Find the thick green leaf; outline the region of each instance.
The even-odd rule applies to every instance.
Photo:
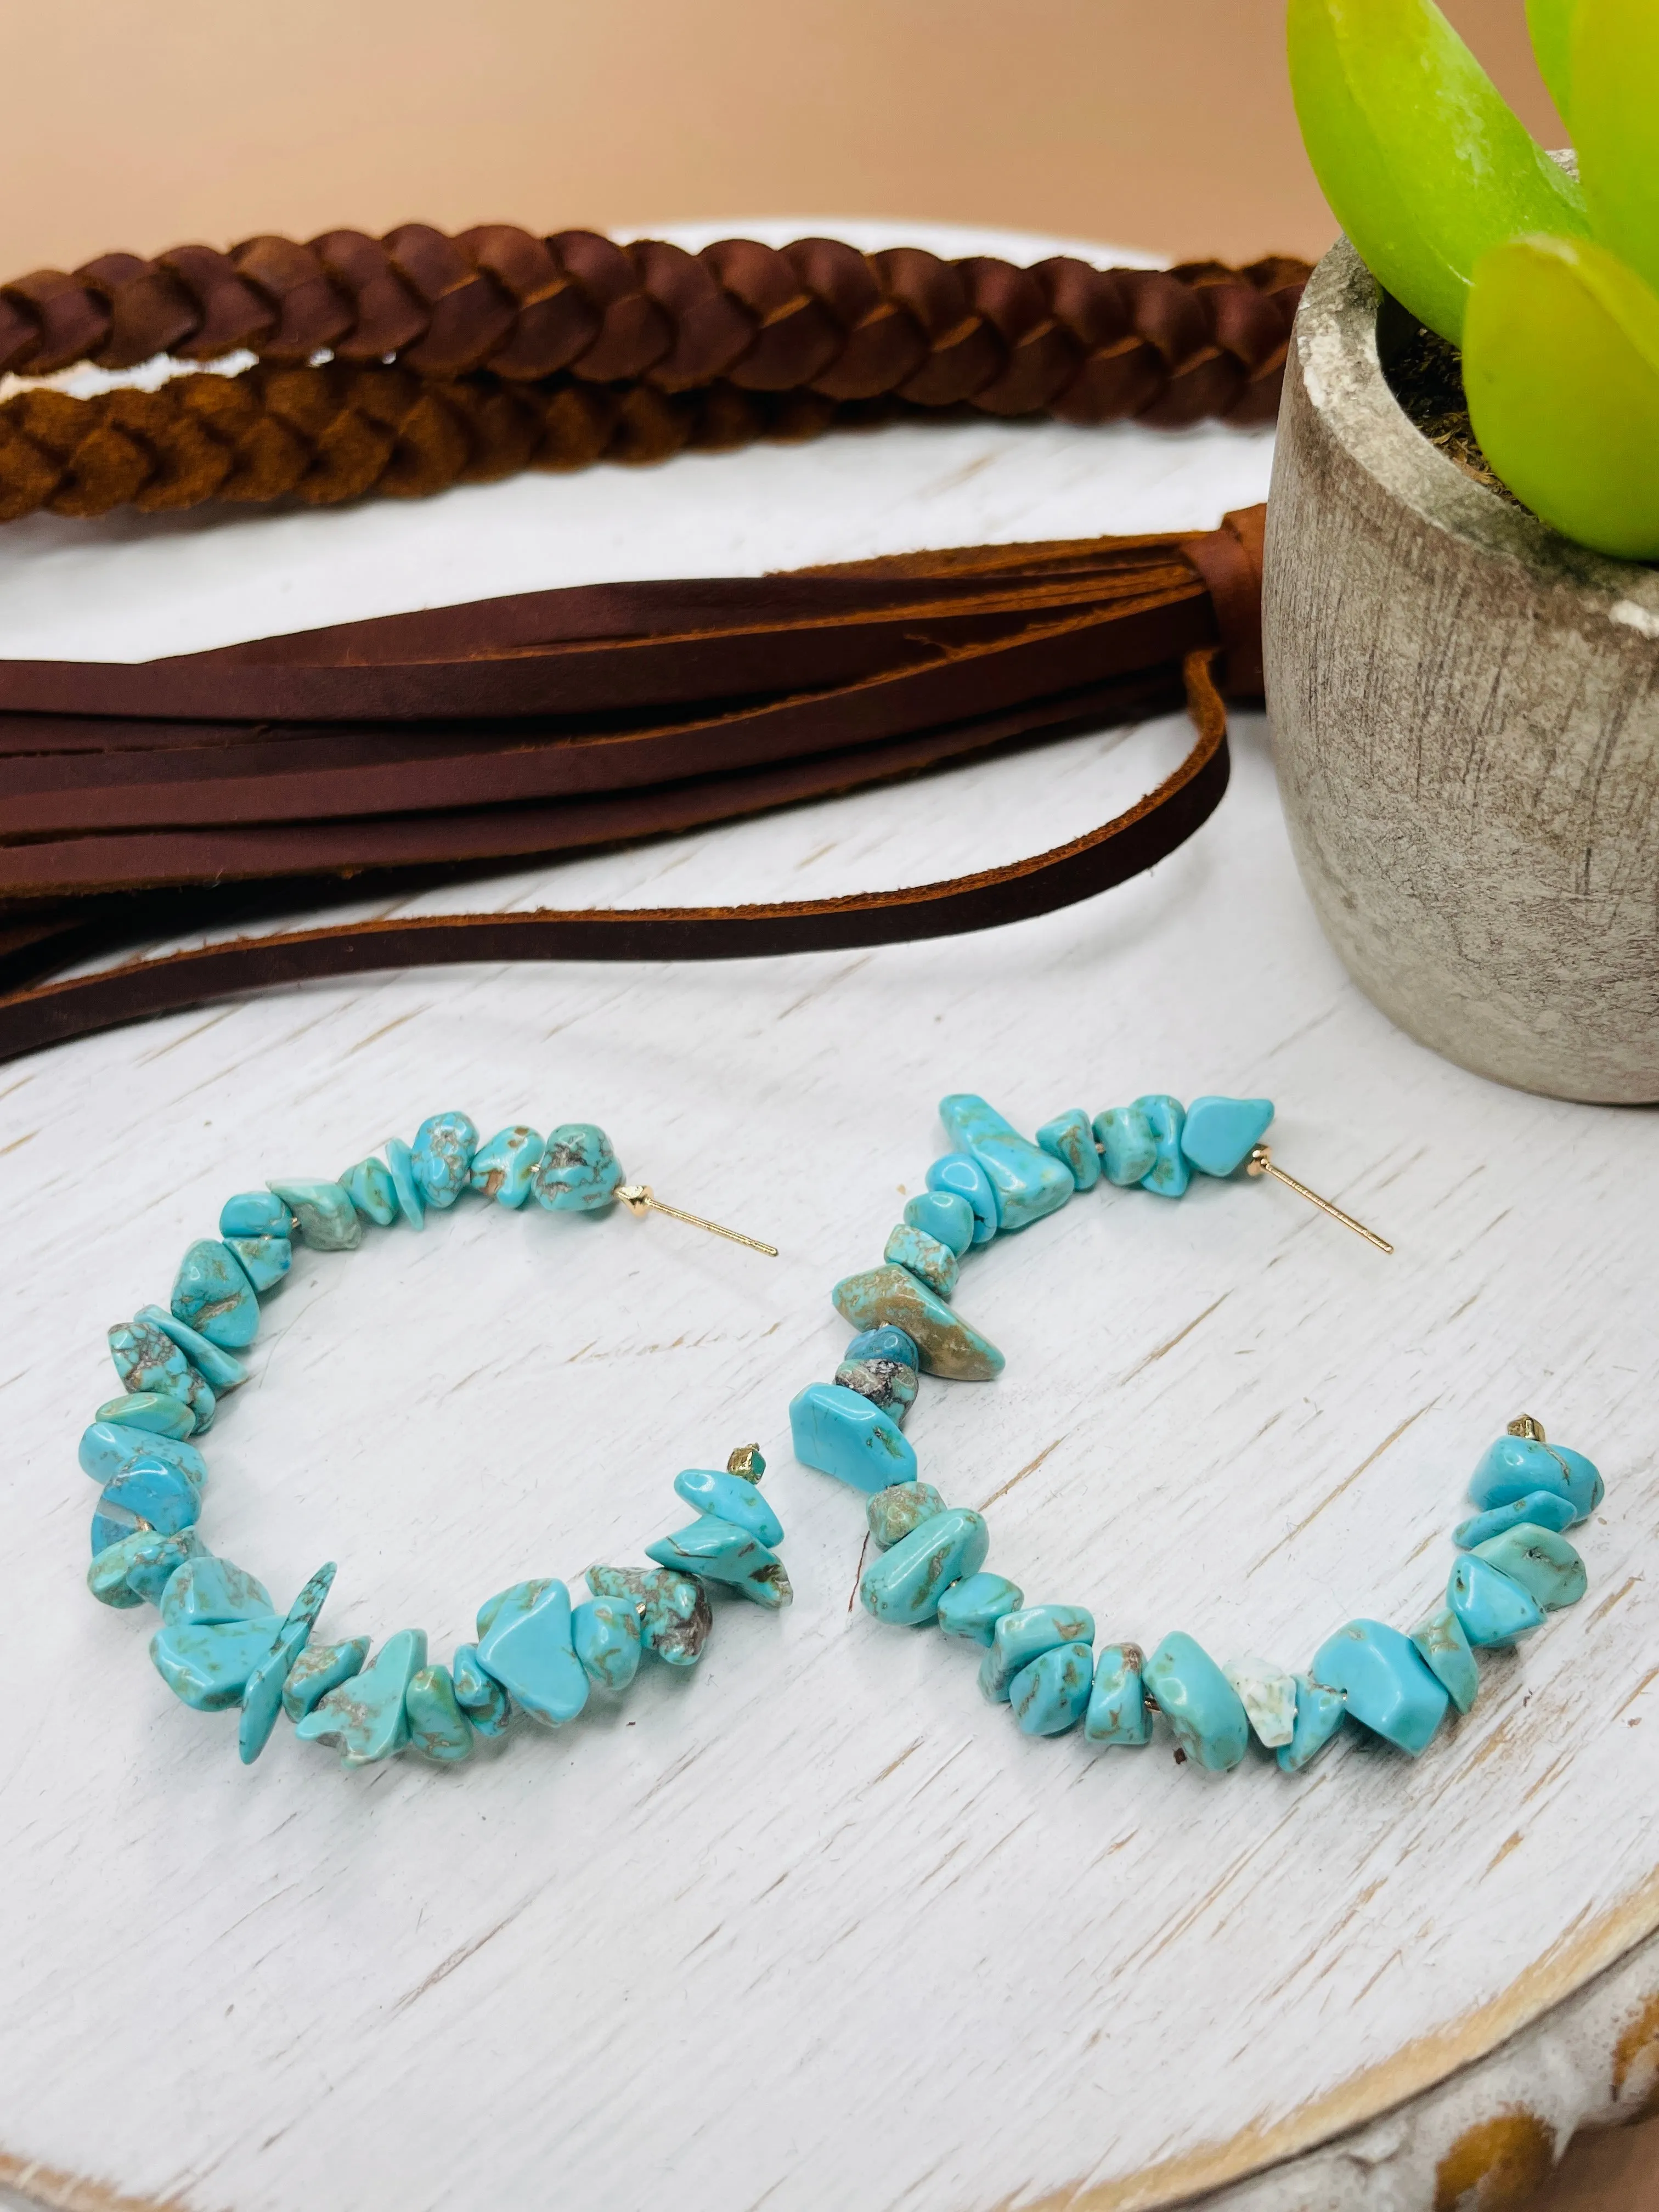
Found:
[[[1659,287],[1659,8],[1653,0],[1579,0],[1572,36],[1573,126],[1594,235],[1655,285]]]
[[[1659,295],[1607,250],[1587,240],[1534,237],[1500,246],[1478,264],[1466,322],[1463,374],[1473,425],[1488,461],[1520,499],[1563,534],[1605,554],[1632,560],[1659,560]]]
[[[1289,0],[1288,30],[1292,90],[1310,159],[1334,213],[1373,274],[1423,322],[1459,343],[1474,267],[1483,253],[1505,240],[1534,232],[1578,234],[1586,228],[1579,190],[1534,143],[1432,0]]]
[[[1537,65],[1561,117],[1571,125],[1571,39],[1577,0],[1526,0],[1528,26]]]

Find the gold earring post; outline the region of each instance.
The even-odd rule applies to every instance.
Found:
[[[643,1218],[647,1212],[653,1210],[770,1257],[780,1257],[777,1247],[736,1231],[705,1218],[678,1209],[656,1198],[651,1186],[641,1184],[618,1184],[615,1194],[636,1218]]]
[[[1395,1246],[1279,1167],[1273,1162],[1270,1149],[1266,1144],[1257,1144],[1246,1162],[1247,1172],[1251,1176],[1268,1176],[1297,1194],[1333,1219],[1352,1231],[1384,1255],[1394,1255]]]

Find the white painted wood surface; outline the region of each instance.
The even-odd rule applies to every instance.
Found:
[[[981,2212],[1006,2204],[1150,2205],[1252,2169],[1444,2077],[1651,1926],[1658,1621],[1650,1284],[1659,1138],[1650,1115],[1562,1105],[1487,1085],[1412,1044],[1354,991],[1320,936],[1288,857],[1260,720],[1243,717],[1222,811],[1157,873],[1068,913],[958,942],[720,966],[453,970],[315,988],[95,1039],[0,1072],[9,1683],[0,1717],[0,2179],[39,2203],[164,2202],[202,2212],[401,2212],[485,2203]],[[860,1500],[790,1459],[787,1403],[839,1357],[831,1282],[870,1261],[940,1143],[935,1100],[979,1088],[1023,1124],[1160,1088],[1273,1095],[1280,1158],[1396,1240],[1386,1261],[1270,1187],[1200,1184],[1183,1203],[1098,1191],[968,1266],[959,1302],[1009,1357],[994,1386],[924,1384],[908,1431],[946,1497],[988,1509],[995,1567],[1148,1644],[1170,1627],[1296,1664],[1355,1612],[1410,1623],[1436,1599],[1474,1459],[1522,1407],[1601,1462],[1609,1495],[1583,1537],[1590,1598],[1487,1674],[1481,1705],[1416,1764],[1347,1741],[1300,1782],[1260,1759],[1223,1778],[1143,1753],[1026,1740],[977,1697],[968,1649],[878,1626],[854,1605]],[[624,1558],[675,1522],[672,1474],[759,1437],[797,1597],[781,1618],[726,1603],[699,1670],[647,1669],[627,1703],[447,1772],[407,1761],[351,1776],[283,1730],[253,1771],[236,1763],[234,1722],[178,1705],[144,1656],[153,1614],[100,1609],[81,1588],[92,1487],[74,1465],[79,1429],[113,1387],[102,1331],[154,1297],[228,1194],[286,1172],[329,1172],[450,1105],[482,1123],[595,1118],[663,1194],[777,1241],[775,1264],[662,1221],[575,1221],[469,1205],[343,1257],[306,1255],[268,1311],[251,1382],[210,1436],[207,1540],[289,1595],[321,1558],[341,1561],[329,1635],[423,1626],[443,1656],[504,1582]],[[1208,522],[1266,485],[1267,441],[982,425],[518,483],[340,516],[20,528],[0,539],[0,650],[141,654],[278,625],[591,574],[726,570],[928,543]],[[513,904],[787,896],[924,879],[1034,850],[1102,819],[1179,757],[1187,732],[1165,722],[495,885]]]

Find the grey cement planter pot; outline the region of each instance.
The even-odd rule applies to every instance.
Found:
[[[1279,782],[1297,863],[1325,931],[1358,982],[1386,1012],[1420,1041],[1482,1075],[1569,1099],[1618,1103],[1659,1101],[1659,570],[1606,560],[1571,544],[1472,480],[1421,438],[1389,392],[1378,356],[1401,316],[1344,240],[1323,259],[1304,297],[1287,364],[1269,507],[1263,599],[1267,695]]]

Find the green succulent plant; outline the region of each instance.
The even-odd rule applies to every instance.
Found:
[[[1566,537],[1617,558],[1659,561],[1659,0],[1527,0],[1528,22],[1539,66],[1574,139],[1579,173],[1576,181],[1533,140],[1433,0],[1288,0],[1291,85],[1307,151],[1333,210],[1372,274],[1422,322],[1460,348],[1472,425],[1490,465],[1522,501]]]

